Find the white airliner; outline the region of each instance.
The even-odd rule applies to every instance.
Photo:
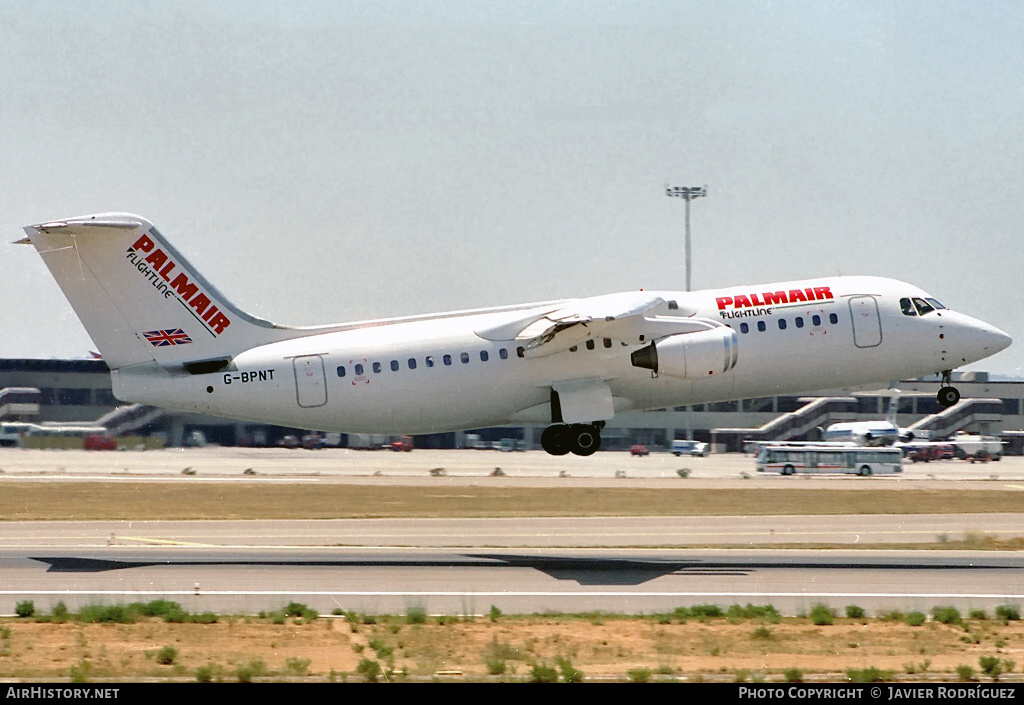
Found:
[[[899,390],[893,390],[886,419],[882,421],[848,422],[836,423],[827,427],[822,434],[822,441],[829,442],[847,442],[859,445],[891,445],[896,442],[908,443],[916,437],[914,431],[899,427],[896,421],[899,398]]]
[[[112,213],[59,220],[25,228],[28,242],[35,246],[110,367],[114,394],[120,400],[308,429],[381,434],[417,434],[513,424],[547,424],[541,444],[548,453],[589,455],[599,448],[601,427],[617,412],[830,389],[946,373],[938,397],[946,406],[956,403],[960,393],[948,384],[950,369],[983,359],[1009,346],[1011,338],[991,325],[947,309],[917,287],[894,280],[870,277],[837,277],[692,292],[639,292],[315,327],[289,327],[258,319],[235,307],[187,262],[148,221],[135,215]]]

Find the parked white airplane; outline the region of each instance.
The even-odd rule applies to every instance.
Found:
[[[600,446],[600,429],[616,412],[811,391],[919,377],[980,360],[1009,346],[1011,338],[991,325],[947,309],[915,286],[884,278],[840,277],[693,292],[635,292],[506,307],[302,328],[278,325],[251,316],[232,305],[142,217],[116,213],[73,218],[27,227],[24,241],[34,244],[110,367],[115,397],[121,400],[302,428],[365,433],[416,434],[522,423],[548,424],[541,441],[548,453],[590,455]],[[938,399],[949,406],[959,398],[947,375]]]
[[[915,432],[909,429],[899,427],[897,423],[897,413],[899,398],[899,390],[892,390],[893,394],[890,401],[886,419],[882,421],[850,422],[835,423],[827,427],[822,434],[822,441],[829,442],[851,442],[857,445],[891,445],[896,442],[909,442],[915,438]]]

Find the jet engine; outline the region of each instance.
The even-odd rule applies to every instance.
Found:
[[[738,355],[738,339],[734,330],[725,326],[718,326],[708,330],[672,335],[654,342],[632,353],[631,360],[633,366],[652,370],[656,373],[693,380],[702,379],[715,374],[721,374],[735,367]]]

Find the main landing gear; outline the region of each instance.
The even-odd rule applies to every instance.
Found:
[[[951,370],[947,370],[942,373],[942,384],[936,396],[938,403],[944,408],[948,408],[954,405],[961,399],[960,391],[951,385]]]
[[[550,426],[544,430],[541,436],[541,445],[548,454],[559,456],[571,453],[581,456],[590,456],[599,449],[601,443],[600,432],[605,422],[596,422],[592,424],[558,424]]]

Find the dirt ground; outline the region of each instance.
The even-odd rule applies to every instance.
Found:
[[[410,623],[406,616],[363,618],[323,617],[310,621],[290,619],[278,625],[267,619],[221,617],[216,624],[171,624],[152,617],[133,624],[41,623],[27,618],[0,621],[0,679],[97,682],[157,679],[194,681],[207,676],[214,681],[271,680],[363,681],[357,667],[366,658],[391,671],[389,680],[529,680],[536,663],[556,667],[569,661],[588,680],[636,680],[646,671],[652,680],[781,682],[787,669],[798,668],[803,681],[845,681],[847,669],[875,668],[890,672],[888,679],[957,681],[957,666],[969,665],[983,682],[978,658],[995,655],[1002,663],[1001,680],[1024,680],[1024,622],[975,619],[954,626],[931,621],[916,627],[898,621],[837,619],[833,625],[815,626],[809,618],[761,619],[626,618],[609,615],[524,617],[426,618],[424,623]]]
[[[1024,493],[1019,489],[924,489],[754,488],[738,489],[679,487],[670,488],[565,486],[557,489],[511,486],[435,486],[426,494],[420,485],[330,485],[287,483],[273,485],[273,490],[258,482],[211,482],[202,484],[145,482],[58,482],[45,484],[4,480],[0,501],[0,521],[206,520],[219,519],[328,519],[394,517],[652,516],[706,516],[894,514],[1017,513],[1024,509]]]

